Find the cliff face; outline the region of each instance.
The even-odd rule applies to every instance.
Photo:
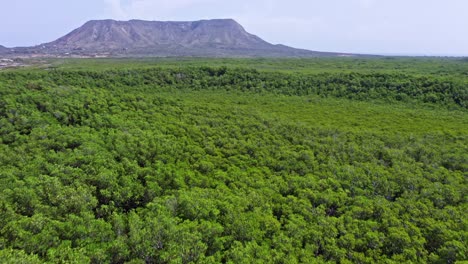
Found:
[[[257,37],[246,32],[239,24],[232,20],[208,20],[192,22],[165,22],[133,20],[124,22],[111,20],[89,21],[81,27],[73,31],[67,35],[55,41],[48,44],[63,48],[79,48],[94,49],[98,50],[103,49],[128,49],[161,45],[180,45],[188,48],[200,46],[213,45],[231,47],[238,47],[253,48],[259,45],[265,46],[269,44]]]
[[[304,57],[335,56],[340,54],[334,53],[325,53],[291,48],[283,45],[273,45],[252,34],[248,33],[240,24],[231,19],[208,20],[181,22],[169,22],[134,20],[126,21],[104,20],[93,20],[88,22],[64,36],[54,41],[33,47],[21,48],[15,48],[14,52],[20,54],[59,55],[97,55],[102,54],[108,56],[190,56],[213,57]]]

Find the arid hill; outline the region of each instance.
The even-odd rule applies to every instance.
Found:
[[[104,20],[93,20],[88,22],[64,36],[52,42],[32,47],[11,49],[13,53],[20,54],[66,56],[79,55],[88,56],[92,55],[115,56],[188,56],[213,57],[312,57],[345,55],[337,53],[328,53],[297,49],[282,45],[273,45],[252,34],[248,33],[240,24],[231,19],[215,19],[187,22],[167,22],[134,20],[126,21]]]

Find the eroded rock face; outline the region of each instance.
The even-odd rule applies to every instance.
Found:
[[[236,57],[308,57],[341,55],[336,53],[325,53],[296,49],[282,45],[273,45],[252,34],[248,33],[240,24],[231,19],[206,20],[181,22],[169,22],[134,20],[127,21],[105,20],[93,20],[88,22],[64,36],[52,42],[32,47],[15,49],[17,53],[64,55],[74,54],[79,55],[104,54],[118,56],[132,55],[141,56],[179,56]]]
[[[248,33],[234,20],[227,19],[225,20],[206,20],[191,22],[166,22],[134,20],[128,21],[101,20],[88,22],[81,27],[73,31],[69,34],[47,45],[53,45],[72,48],[103,49],[128,49],[161,45],[181,45],[187,48],[206,45],[216,45],[228,47],[242,47],[251,48],[258,45],[263,46],[268,46],[268,43],[255,36]]]

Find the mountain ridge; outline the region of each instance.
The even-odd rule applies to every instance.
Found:
[[[104,20],[91,20],[54,41],[30,47],[6,49],[11,53],[36,55],[71,56],[145,56],[167,57],[171,56],[214,57],[315,57],[349,55],[341,53],[311,51],[289,47],[281,44],[277,45],[272,44],[251,33],[247,32],[244,27],[232,19],[216,19],[192,21],[156,21],[134,20],[123,21],[106,19]]]

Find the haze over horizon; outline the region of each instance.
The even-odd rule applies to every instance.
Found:
[[[288,1],[270,0],[249,1],[245,0],[231,1],[201,0],[87,0],[68,2],[56,0],[46,0],[42,1],[22,0],[10,1],[0,0],[4,11],[0,19],[0,44],[7,47],[30,46],[52,41],[66,34],[90,20],[97,19],[108,19],[125,20],[134,19],[164,21],[185,21],[220,18],[233,18],[245,27],[247,31],[275,44],[283,44],[297,48],[321,51],[395,55],[462,56],[468,56],[468,36],[464,33],[468,27],[468,19],[464,14],[468,7],[468,2],[461,0],[414,0],[410,2],[402,0],[330,0],[326,2],[313,0],[292,0]]]

